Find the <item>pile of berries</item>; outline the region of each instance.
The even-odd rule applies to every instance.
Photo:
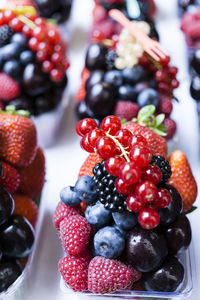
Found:
[[[33,114],[37,115],[50,110],[56,107],[61,99],[65,87],[67,83],[66,71],[69,65],[66,55],[66,46],[63,41],[57,27],[38,15],[18,14],[11,10],[0,11],[0,77],[3,86],[0,93],[0,98],[2,106],[9,103],[14,105],[19,109],[28,109]]]

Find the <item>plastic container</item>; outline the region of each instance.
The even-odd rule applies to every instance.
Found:
[[[91,292],[77,293],[73,292],[70,288],[66,286],[63,279],[61,277],[60,284],[60,288],[65,295],[67,300],[67,295],[75,295],[79,296],[84,295],[84,300],[87,295],[89,300],[92,297],[96,296],[111,297],[116,297],[124,299],[143,299],[143,300],[151,298],[152,299],[161,299],[159,300],[166,299],[182,299],[186,297],[189,297],[193,289],[194,285],[195,272],[194,257],[193,252],[192,245],[190,245],[190,248],[183,254],[179,256],[179,258],[183,265],[185,270],[185,276],[183,281],[180,287],[174,292],[165,292],[143,291],[135,291],[125,290],[119,291],[113,294],[110,294],[98,295],[90,293]]]

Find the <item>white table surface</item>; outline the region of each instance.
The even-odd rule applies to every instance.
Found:
[[[57,233],[52,224],[52,216],[59,199],[59,191],[66,185],[74,185],[79,168],[87,154],[79,148],[79,139],[76,135],[74,130],[75,124],[73,96],[80,82],[80,73],[83,66],[86,43],[87,32],[91,23],[91,18],[92,0],[74,0],[73,9],[70,24],[66,30],[66,35],[69,29],[71,39],[69,47],[69,51],[71,63],[69,84],[71,101],[63,119],[57,141],[54,146],[46,150],[46,183],[43,195],[43,200],[45,203],[45,211],[38,244],[32,270],[27,284],[24,289],[24,296],[19,300],[41,300],[45,299],[52,300],[61,300],[65,299],[76,300],[83,299],[83,296],[69,295],[64,295],[60,290],[59,285],[60,277],[57,268],[58,261],[63,255],[60,241]],[[172,57],[172,61],[179,69],[179,78],[181,82],[181,87],[177,90],[176,95],[179,99],[181,103],[174,103],[173,117],[176,121],[178,125],[178,140],[174,141],[173,149],[182,149],[187,154],[195,176],[198,182],[200,181],[199,162],[199,146],[197,119],[195,102],[191,98],[188,91],[189,79],[187,72],[187,55],[183,36],[179,29],[179,20],[177,19],[176,4],[176,0],[155,0],[158,8],[157,21],[157,28],[160,34],[162,44],[168,51]],[[193,238],[194,252],[196,264],[196,280],[197,278],[196,288],[188,299],[193,300],[199,299],[200,291],[199,279],[200,275],[200,241],[198,231],[200,222],[198,209],[190,217],[193,233]],[[199,205],[199,197],[196,204]]]

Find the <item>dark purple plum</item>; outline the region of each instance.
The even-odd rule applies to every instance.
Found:
[[[190,89],[191,96],[197,101],[200,101],[200,76],[197,75],[193,77],[191,82]]]
[[[0,226],[1,226],[7,222],[13,213],[14,209],[14,200],[10,194],[4,187],[0,186]]]
[[[86,60],[85,64],[87,69],[91,71],[98,69],[104,70],[106,68],[105,57],[107,53],[108,50],[106,46],[98,44],[91,44],[88,49],[87,52],[86,56]]]
[[[135,87],[127,84],[125,85],[121,85],[118,90],[118,98],[121,100],[125,101],[129,101],[136,102],[137,98],[137,93]]]
[[[106,72],[104,78],[104,82],[109,83],[107,84],[111,84],[116,87],[120,87],[123,83],[123,81],[122,72],[119,70],[110,70]]]
[[[93,86],[94,85],[97,83],[102,82],[104,78],[104,71],[100,70],[96,70],[94,71],[93,71],[88,79],[87,78],[86,84],[85,86],[87,91],[91,89]]]
[[[20,264],[17,260],[11,259],[6,259],[4,258],[0,263],[0,292],[6,291],[17,279],[21,274],[22,272],[22,268]]]

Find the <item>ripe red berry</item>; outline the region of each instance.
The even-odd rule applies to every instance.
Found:
[[[36,26],[33,30],[33,34],[32,32],[33,37],[34,37],[40,42],[44,41],[46,37],[46,27],[44,26]]]
[[[91,146],[88,140],[88,134],[85,134],[81,140],[80,145],[83,149],[90,153],[94,153],[94,147]]]
[[[0,12],[0,25],[4,25],[5,21],[3,12]]]
[[[55,65],[60,63],[62,60],[62,54],[57,52],[56,52],[52,54],[51,59],[52,63],[56,64]]]
[[[122,157],[118,156],[113,157],[109,158],[105,161],[105,168],[107,172],[114,176],[118,176],[119,174],[120,169],[122,165],[123,165],[125,161]]]
[[[7,24],[14,18],[15,18],[16,15],[15,14],[12,10],[5,10],[4,15],[4,25],[6,23]]]
[[[12,29],[16,32],[21,32],[24,25],[24,23],[23,23],[17,18],[13,18],[10,22],[9,24]]]
[[[43,51],[37,51],[36,56],[37,60],[40,62],[44,62],[47,58],[47,53],[46,53]]]
[[[28,41],[28,45],[31,50],[35,52],[37,51],[39,42],[38,41],[35,37],[33,37]]]
[[[27,37],[28,37],[28,38],[32,36],[32,30],[28,25],[24,25],[22,29],[22,33]]]
[[[144,209],[145,204],[141,199],[134,194],[132,194],[128,196],[126,200],[126,204],[128,209],[129,210],[136,213],[140,212],[143,207]]]
[[[179,86],[179,81],[175,79],[172,79],[171,84],[171,88],[174,89],[178,88]]]
[[[147,145],[147,140],[141,135],[133,135],[130,141],[130,145],[133,146],[139,145],[143,147],[146,147]]]
[[[42,68],[44,72],[51,73],[49,72],[53,69],[53,65],[50,61],[46,60],[45,60],[42,65]]]
[[[94,120],[90,118],[86,118],[84,119],[79,121],[76,125],[76,131],[78,135],[83,136],[88,133],[92,130],[97,128],[98,126],[95,120]]]
[[[62,71],[58,69],[52,69],[50,73],[51,77],[52,80],[56,82],[60,82],[63,78],[64,74],[63,71]]]
[[[166,82],[167,78],[167,73],[163,70],[157,70],[155,73],[155,77],[156,81],[161,82]]]
[[[162,173],[160,168],[156,165],[150,165],[146,166],[146,167],[142,169],[142,174],[141,179],[143,180],[147,180],[151,181],[155,184],[157,184],[161,181],[162,177]]]
[[[161,62],[162,66],[166,67],[166,65],[167,67],[170,61],[170,57],[169,56],[165,56],[165,58],[161,60]]]
[[[40,26],[45,25],[45,19],[40,17],[37,17],[34,22],[36,25]]]
[[[121,126],[121,122],[120,119],[115,116],[111,116],[113,115],[109,116],[108,116],[103,119],[101,123],[100,128],[106,132],[107,132],[112,135],[116,135],[115,134],[119,129],[120,131]]]
[[[124,182],[121,178],[118,177],[115,181],[115,186],[117,190],[118,193],[124,195],[128,195],[132,193],[133,193],[134,187],[135,187],[134,185],[130,185],[125,183]]]
[[[98,129],[95,129],[91,130],[88,134],[88,140],[90,144],[94,147],[96,147],[96,142],[99,137],[106,136],[105,132],[103,130],[96,128]]]
[[[141,173],[140,169],[135,163],[131,162],[127,162],[122,165],[119,173],[119,177],[127,184],[134,184],[138,182],[140,178]]]
[[[139,212],[138,221],[142,228],[143,227],[145,229],[152,229],[158,226],[160,219],[159,213],[158,213],[156,209],[152,208],[148,207],[150,208],[145,208],[143,209]]]
[[[174,67],[176,66],[171,66],[169,67],[168,68],[168,72],[171,78],[175,78],[178,71],[178,68]]]
[[[56,44],[58,43],[60,39],[60,35],[58,31],[56,29],[52,28],[50,30],[49,28],[47,35],[48,33],[48,37],[51,43]]]
[[[106,159],[111,157],[115,155],[116,151],[116,145],[112,139],[108,137],[101,137],[97,139],[96,144],[96,148],[98,153],[102,158]]]
[[[132,134],[129,130],[125,129],[121,129],[116,133],[116,137],[118,141],[119,141],[122,146],[127,147],[130,145],[131,137],[132,139]]]
[[[148,148],[147,148],[139,145],[132,147],[130,154],[130,158],[132,162],[136,163],[136,165],[137,165],[141,168],[146,166],[150,163],[152,158],[152,154]]]
[[[154,200],[154,205],[159,208],[164,208],[168,207],[172,200],[171,194],[170,193],[167,189],[161,188],[159,188],[158,191],[158,195],[155,201]]]
[[[145,180],[147,181],[143,181],[136,185],[135,192],[136,195],[143,200],[143,202],[147,203],[152,202],[156,200],[158,194],[158,190],[156,186],[153,182],[149,181]]]

